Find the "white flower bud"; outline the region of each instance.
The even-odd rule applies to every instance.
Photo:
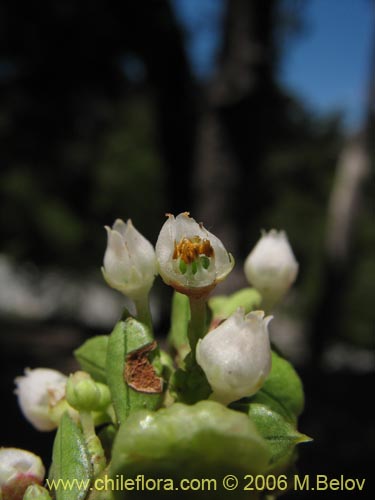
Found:
[[[244,266],[245,274],[249,283],[257,289],[261,294],[266,304],[271,306],[280,300],[288,290],[297,277],[298,269],[298,264],[296,260],[286,234],[284,231],[271,230],[269,233],[264,233],[256,245],[246,259]]]
[[[108,240],[102,270],[103,275],[108,285],[134,300],[147,294],[151,289],[157,270],[156,258],[154,249],[150,242],[137,231],[129,219],[125,224],[121,219],[117,219],[113,225],[112,229],[106,226]]]
[[[25,491],[31,483],[41,484],[44,478],[45,473],[45,469],[40,458],[36,455],[28,451],[15,448],[0,448],[0,497],[3,500],[22,500]]]
[[[186,212],[179,214],[176,218],[168,213],[168,219],[162,227],[156,245],[156,253],[160,274],[166,284],[170,285],[181,293],[197,298],[204,296],[228,275],[234,265],[234,261],[232,257],[226,250],[221,241],[215,236],[204,228],[202,224],[199,224]]]
[[[211,398],[224,404],[228,404],[243,397],[251,396],[258,391],[263,384],[271,369],[271,353],[268,329],[268,323],[272,318],[271,316],[264,318],[264,311],[251,312],[245,316],[243,310],[239,309],[218,327],[207,334],[204,338],[199,340],[196,350],[197,363],[201,366],[213,391]]]
[[[55,370],[44,368],[37,368],[32,370],[28,369],[25,370],[25,376],[16,377],[15,382],[17,386],[15,392],[18,397],[18,401],[23,414],[28,421],[33,424],[35,428],[41,431],[50,431],[56,428],[58,424],[54,415],[53,410],[65,397],[65,389],[67,377],[61,373]]]

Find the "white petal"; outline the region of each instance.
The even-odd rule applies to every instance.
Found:
[[[38,368],[33,370],[25,369],[25,376],[18,377],[14,380],[17,386],[16,392],[21,410],[27,420],[33,424],[38,430],[45,431],[56,429],[56,423],[51,419],[49,411],[50,405],[54,404],[64,397],[67,377],[58,371],[44,368]]]
[[[126,223],[121,219],[116,219],[112,227],[113,230],[116,231],[124,238],[127,231],[127,226],[128,228],[129,220],[128,223]]]
[[[22,476],[31,477],[30,479],[34,479],[40,483],[43,481],[45,473],[45,469],[40,458],[36,455],[28,451],[16,448],[0,448],[0,491],[2,486]]]
[[[244,317],[243,311],[237,311],[227,320],[214,330],[206,335],[197,345],[196,354],[198,364],[202,367],[213,390],[214,398],[226,404],[246,396],[253,395],[260,387],[271,369],[271,353],[267,326],[270,318],[263,319],[264,313],[259,311],[251,313]]]

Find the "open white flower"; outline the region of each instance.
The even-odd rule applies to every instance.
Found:
[[[50,431],[57,428],[58,422],[55,417],[54,409],[59,403],[65,399],[65,390],[67,378],[65,375],[55,370],[44,368],[37,368],[32,370],[27,368],[25,371],[25,376],[16,377],[15,382],[17,386],[15,392],[18,397],[18,401],[23,414],[28,421],[33,424],[35,428],[41,431]]]
[[[17,500],[23,498],[23,494],[29,485],[34,484],[41,484],[44,478],[45,473],[45,469],[41,460],[38,456],[28,451],[16,448],[0,448],[0,497],[4,500]]]
[[[272,318],[271,316],[264,318],[264,311],[251,312],[245,316],[243,310],[239,309],[218,327],[207,334],[204,338],[199,340],[196,349],[196,358],[198,363],[204,371],[213,391],[211,398],[224,404],[228,404],[243,397],[251,396],[258,391],[263,384],[271,369],[271,352],[268,329],[268,323]]]
[[[235,261],[218,238],[204,228],[202,224],[199,224],[186,212],[179,214],[176,218],[168,213],[168,219],[162,227],[156,245],[156,253],[160,274],[166,284],[170,285],[180,292],[196,298],[204,296],[229,274],[233,267]]]
[[[298,264],[296,260],[286,234],[284,231],[271,230],[270,232],[264,233],[254,248],[247,257],[244,266],[244,270],[248,281],[252,285],[260,292],[264,300],[270,305],[272,305],[281,299],[288,290],[297,277],[298,271]]]

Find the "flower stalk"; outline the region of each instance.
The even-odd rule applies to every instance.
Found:
[[[188,337],[193,359],[195,359],[195,350],[199,339],[203,338],[206,332],[206,319],[207,307],[206,298],[199,298],[189,297],[191,316],[188,329]]]

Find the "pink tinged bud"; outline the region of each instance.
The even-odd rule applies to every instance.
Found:
[[[298,271],[298,264],[296,260],[286,234],[284,231],[271,230],[267,233],[264,233],[246,259],[244,266],[245,275],[250,284],[260,292],[267,304],[273,305],[281,299],[291,286],[297,277]]]
[[[121,219],[117,219],[111,228],[106,226],[108,240],[102,270],[103,276],[108,285],[134,300],[149,293],[157,273],[157,267],[155,253],[154,249],[150,242],[140,233],[135,228],[130,219],[125,223]]]
[[[261,388],[271,369],[271,352],[268,329],[269,322],[272,318],[271,316],[264,318],[264,311],[251,312],[245,316],[241,309],[232,315],[218,327],[207,334],[204,338],[199,340],[196,350],[197,363],[201,366],[213,391],[211,398],[226,405],[241,398],[253,395]]]
[[[30,484],[42,484],[45,473],[45,469],[40,458],[29,451],[15,448],[0,448],[0,498],[3,500],[22,500],[24,493]]]
[[[168,219],[162,227],[156,245],[156,254],[160,274],[165,283],[172,286],[179,292],[195,298],[199,298],[207,294],[230,273],[234,265],[234,261],[232,257],[218,238],[204,228],[202,224],[199,224],[186,212],[179,214],[176,218],[168,213]]]
[[[65,390],[67,377],[61,373],[55,370],[43,368],[25,369],[25,376],[16,377],[15,382],[17,386],[15,392],[18,397],[18,402],[25,418],[37,429],[41,431],[50,431],[57,428],[57,423],[56,418],[53,418],[54,414],[54,409],[65,397]]]

